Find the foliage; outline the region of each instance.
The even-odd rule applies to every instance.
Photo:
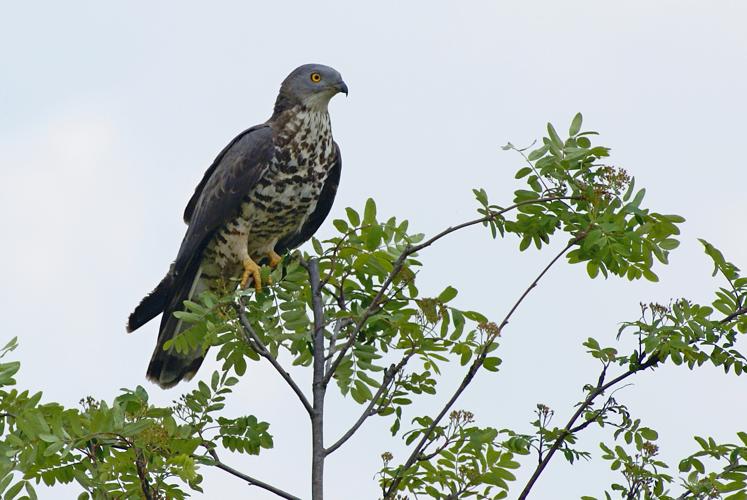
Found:
[[[270,363],[309,414],[312,436],[322,435],[324,394],[331,386],[360,408],[360,418],[327,444],[314,441],[312,499],[322,499],[320,464],[374,417],[387,418],[392,436],[402,437],[410,453],[400,461],[385,451],[377,478],[383,498],[509,498],[521,467],[530,478],[518,496],[525,499],[557,452],[570,462],[600,458],[622,477],[604,493],[604,498],[644,499],[701,498],[747,498],[747,434],[738,433],[739,442],[719,444],[712,439],[696,438],[699,448],[673,469],[660,458],[656,431],[642,424],[613,392],[633,375],[669,363],[695,370],[708,362],[738,376],[745,370],[745,359],[736,346],[740,334],[747,332],[747,280],[711,243],[702,242],[716,274],[726,281],[708,306],[682,298],[665,305],[642,304],[640,318],[623,323],[614,346],[590,337],[583,347],[600,365],[600,373],[586,387],[567,424],[554,425],[556,411],[540,403],[527,432],[479,425],[471,412],[452,408],[476,376],[494,376],[500,370],[499,341],[512,316],[521,312],[524,300],[557,261],[585,264],[588,275],[658,281],[657,266],[668,264],[668,253],[677,248],[681,217],[653,211],[644,204],[645,189],[638,189],[628,171],[608,164],[610,149],[592,142],[597,133],[583,130],[581,114],[575,117],[564,140],[550,124],[540,146],[530,148],[504,147],[519,154],[524,162],[514,177],[522,183],[510,204],[494,204],[485,189],[474,189],[479,217],[449,228],[429,238],[409,231],[408,221],[380,215],[372,199],[361,210],[345,209],[345,218],[331,221],[338,234],[325,241],[312,240],[311,253],[294,253],[275,269],[263,268],[264,278],[273,283],[258,293],[242,290],[218,296],[206,292],[177,315],[192,326],[165,346],[180,353],[213,347],[222,368],[168,407],[153,406],[144,387],[124,391],[110,403],[86,397],[76,409],[42,401],[42,394],[16,389],[17,360],[0,363],[0,493],[6,498],[36,498],[38,484],[78,483],[82,498],[183,498],[201,489],[203,467],[215,467],[285,498],[298,497],[226,466],[218,457],[224,453],[257,454],[274,446],[268,424],[251,415],[228,416],[225,405],[234,385],[256,363]],[[423,292],[418,288],[419,253],[465,227],[483,224],[494,238],[517,238],[519,250],[561,247],[501,318],[454,306],[456,288]],[[611,430],[598,455],[580,447],[582,431],[591,425]],[[463,380],[449,397],[439,387],[443,367],[449,362],[463,367]],[[309,392],[299,387],[283,366],[285,361],[312,371],[313,384]],[[416,401],[426,397],[445,401],[439,414],[418,415]],[[2,351],[3,357],[17,346],[14,338]]]

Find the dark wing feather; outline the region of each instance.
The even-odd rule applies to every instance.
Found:
[[[267,127],[269,126],[266,124],[261,124],[248,128],[239,134],[227,145],[219,153],[211,165],[206,171],[202,179],[195,189],[195,191],[185,208],[183,218],[185,223],[189,224],[196,205],[203,190],[206,184],[221,161],[229,150],[240,140],[246,135],[260,128]]]
[[[231,142],[231,147],[224,151],[210,168],[210,176],[201,183],[202,187],[191,209],[184,213],[189,215],[189,225],[175,262],[176,273],[187,268],[190,260],[199,255],[209,241],[214,232],[239,213],[242,200],[253,188],[269,166],[274,150],[271,128],[267,124],[247,130]]]
[[[165,310],[169,309],[174,297],[180,296],[186,282],[191,284],[198,267],[192,261],[200,258],[201,254],[214,232],[239,211],[242,199],[253,187],[264,172],[272,156],[273,150],[272,132],[269,125],[259,125],[246,130],[237,136],[218,156],[206,173],[188,204],[184,218],[189,220],[189,225],[183,240],[177,257],[166,276],[151,294],[145,297],[129,317],[127,330],[131,332],[143,325]]]
[[[340,180],[342,161],[339,146],[334,142],[335,154],[334,163],[327,177],[315,209],[298,232],[287,236],[281,240],[276,245],[276,251],[281,254],[298,247],[313,236],[326,218],[331,210]]]
[[[175,287],[174,284],[175,279],[174,266],[172,263],[170,270],[153,291],[143,298],[140,303],[129,316],[126,328],[127,332],[132,332],[140,327],[163,312],[174,292]]]

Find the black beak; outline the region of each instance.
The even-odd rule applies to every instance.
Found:
[[[344,93],[347,97],[348,93],[348,88],[344,81],[341,81],[335,85],[336,90],[341,93]]]

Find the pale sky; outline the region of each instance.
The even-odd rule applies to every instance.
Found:
[[[632,283],[616,279],[589,281],[583,267],[564,264],[554,269],[514,318],[501,343],[502,370],[496,374],[482,373],[456,406],[474,411],[480,424],[529,432],[533,409],[539,401],[555,409],[558,426],[567,420],[584,384],[596,380],[598,367],[580,345],[589,335],[611,344],[621,321],[637,319],[639,303],[683,296],[705,302],[718,283],[710,278],[711,266],[695,238],[708,238],[734,262],[747,268],[744,144],[747,77],[747,5],[740,1],[612,1],[516,2],[176,2],[2,2],[0,14],[0,189],[3,334],[0,343],[19,335],[20,386],[44,391],[46,400],[75,405],[85,394],[111,400],[121,387],[147,386],[154,403],[167,404],[192,385],[165,392],[145,381],[144,374],[155,340],[157,320],[131,335],[124,334],[125,318],[140,298],[156,284],[175,255],[184,230],[180,215],[197,182],[218,151],[239,131],[268,118],[280,81],[296,66],[309,62],[329,64],[341,72],[351,92],[331,103],[333,130],[343,154],[343,177],[331,219],[374,196],[380,213],[410,219],[412,228],[430,234],[475,215],[472,187],[484,187],[498,204],[509,200],[520,158],[498,147],[509,141],[522,146],[540,137],[548,120],[564,131],[577,110],[613,151],[611,163],[626,168],[648,192],[646,206],[687,217],[680,248],[672,254],[669,268],[658,267],[661,283]],[[635,377],[617,397],[660,434],[661,458],[675,468],[679,459],[696,449],[692,434],[728,439],[744,427],[745,381],[706,367],[697,373],[669,367]],[[452,237],[421,255],[426,266],[419,277],[422,294],[436,294],[449,283],[461,290],[455,304],[499,319],[552,253],[518,252],[515,238],[495,241],[476,227]],[[277,447],[257,457],[224,457],[234,467],[303,497],[308,497],[310,437],[305,412],[266,363],[255,363],[238,386],[228,412],[251,413],[270,423]],[[328,499],[377,498],[376,473],[383,450],[405,459],[401,438],[390,438],[388,418],[373,419],[326,463]],[[557,456],[532,498],[551,499],[598,495],[616,476],[601,459],[571,467]],[[206,471],[204,498],[276,498],[219,471]],[[329,443],[358,417],[360,406],[330,393],[326,434]],[[407,418],[435,411],[461,378],[463,370],[447,370],[438,395],[413,407]],[[527,457],[509,496],[516,497],[537,459]],[[600,433],[590,430],[579,442],[598,458]],[[72,498],[70,488],[43,492],[44,499]],[[206,362],[199,375],[208,376],[215,362]],[[327,222],[319,236],[333,233]]]

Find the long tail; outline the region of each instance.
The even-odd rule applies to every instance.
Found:
[[[176,283],[176,279],[174,271],[174,264],[172,264],[170,270],[153,291],[145,297],[130,315],[127,324],[127,332],[132,332],[145,324],[163,312],[172,297]]]
[[[164,309],[159,330],[158,340],[147,370],[147,378],[163,388],[171,388],[183,379],[190,380],[198,370],[204,358],[204,352],[199,348],[189,353],[178,353],[172,349],[164,350],[164,344],[169,340],[189,327],[172,314],[176,311],[183,310],[183,301],[191,299],[208,288],[208,280],[202,276],[201,268],[197,267],[197,269],[191,270],[179,282],[173,291],[168,304]]]

